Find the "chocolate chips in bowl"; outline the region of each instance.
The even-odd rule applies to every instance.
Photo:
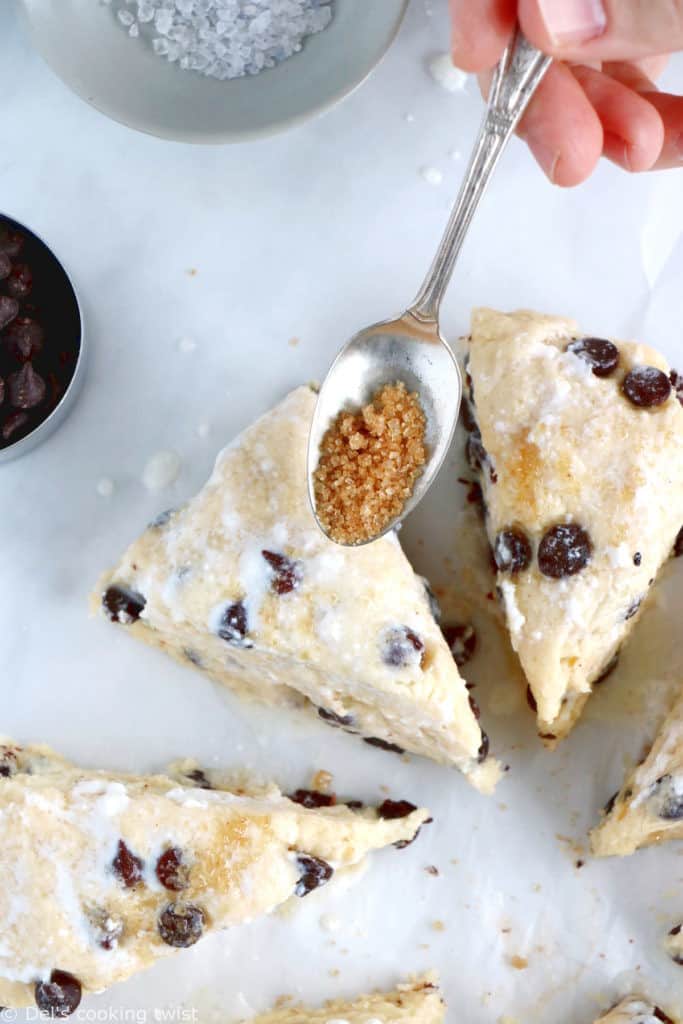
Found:
[[[0,214],[0,463],[26,452],[48,436],[67,414],[78,392],[84,369],[84,344],[82,318],[76,294],[66,272],[46,244],[30,230],[9,217]]]

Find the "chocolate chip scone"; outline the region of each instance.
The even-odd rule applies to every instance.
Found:
[[[0,849],[0,1004],[7,1007],[37,1006],[57,1016],[66,1016],[78,1007],[82,993],[100,991],[151,965],[157,958],[192,945],[209,932],[251,920],[294,896],[302,897],[328,882],[335,872],[358,863],[373,849],[408,845],[429,815],[400,800],[376,809],[353,810],[347,805],[319,806],[284,796],[273,785],[250,794],[211,787],[221,784],[190,762],[175,769],[175,775],[138,776],[80,770],[45,747],[21,747],[6,740],[0,747],[0,814],[4,828]]]
[[[627,777],[621,790],[611,798],[605,809],[603,820],[591,833],[592,852],[597,856],[622,855],[631,854],[641,847],[669,839],[683,838],[683,692],[666,718],[645,760]]]
[[[488,753],[488,740],[477,722],[476,711],[433,614],[424,581],[413,573],[393,533],[365,547],[342,548],[327,540],[315,524],[306,490],[306,452],[309,427],[316,399],[311,388],[300,387],[248,429],[218,457],[213,474],[201,492],[184,507],[159,517],[124,555],[117,567],[102,578],[92,601],[95,609],[139,638],[200,669],[243,696],[305,709],[328,725],[361,735],[367,743],[398,752],[408,750],[460,768],[480,790],[491,791],[499,775],[499,765]]]
[[[247,1024],[343,1024],[386,1024],[443,1024],[446,1008],[432,974],[400,986],[395,991],[362,996],[352,1001],[336,1000],[326,1003],[323,1008],[316,1010],[301,1006],[281,1008],[252,1019]]]
[[[633,995],[625,998],[610,1010],[596,1020],[595,1024],[680,1024],[679,1020],[671,1016],[644,996],[638,995]]]
[[[480,474],[488,533],[511,641],[527,678],[541,736],[550,745],[566,735],[576,721],[594,683],[609,672],[663,563],[670,557],[683,520],[683,408],[677,397],[678,378],[659,353],[641,344],[582,337],[574,321],[522,311],[506,315],[482,308],[473,314],[471,336],[468,341],[469,421],[467,452],[471,467]]]

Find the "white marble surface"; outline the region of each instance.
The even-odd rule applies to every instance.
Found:
[[[69,93],[32,52],[18,29],[12,2],[0,4],[1,208],[43,234],[71,270],[85,310],[92,359],[83,395],[69,421],[40,449],[0,470],[0,676],[3,730],[20,740],[45,740],[84,764],[150,770],[181,754],[227,765],[244,763],[291,786],[321,766],[333,771],[341,790],[375,798],[381,786],[432,806],[436,822],[409,851],[381,855],[356,888],[340,885],[304,900],[295,912],[208,940],[87,1004],[140,1011],[183,1002],[227,1023],[285,991],[314,999],[392,983],[403,973],[433,965],[440,969],[452,1008],[449,1020],[479,1024],[503,1020],[584,1022],[634,977],[681,1006],[683,971],[668,962],[658,945],[665,931],[683,915],[679,849],[650,850],[622,863],[573,865],[579,855],[560,835],[584,843],[586,829],[644,739],[644,723],[617,713],[618,697],[596,697],[586,721],[555,756],[539,751],[527,713],[501,714],[505,661],[484,681],[486,660],[471,663],[493,745],[513,768],[493,800],[478,797],[457,775],[431,765],[396,761],[322,728],[241,706],[207,682],[86,616],[86,597],[95,578],[154,513],[192,494],[206,478],[218,448],[294,383],[321,376],[337,347],[355,328],[403,306],[428,263],[456,189],[465,153],[481,112],[473,82],[462,95],[444,92],[426,73],[426,60],[447,46],[446,3],[414,0],[398,41],[367,85],[327,116],[282,137],[234,148],[194,149],[138,135],[102,117]],[[633,179],[607,165],[583,188],[564,193],[545,184],[521,144],[514,143],[472,230],[444,310],[445,329],[453,337],[466,326],[471,305],[526,306],[575,315],[590,333],[642,337],[682,360],[683,191],[680,172]],[[452,466],[403,533],[417,566],[442,582],[454,582],[448,558],[459,519]],[[625,656],[624,676],[670,680],[683,666],[675,637],[681,568],[675,565],[641,629],[642,643]],[[141,484],[145,462],[160,449],[174,449],[183,461],[177,482],[154,495]],[[328,912],[340,918],[340,930],[331,936],[318,922]],[[440,169],[443,183],[431,186],[420,171]],[[111,497],[97,493],[102,477],[115,483]],[[509,957],[527,957],[527,970],[512,970]],[[668,74],[681,85],[680,61]],[[439,866],[439,878],[424,873],[427,864]]]

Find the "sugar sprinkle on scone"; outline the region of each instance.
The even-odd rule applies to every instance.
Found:
[[[211,478],[199,494],[185,506],[158,518],[124,555],[118,566],[101,580],[92,601],[95,609],[139,638],[200,669],[244,696],[307,710],[325,724],[361,735],[369,744],[400,753],[407,750],[459,768],[483,792],[493,789],[501,768],[488,753],[488,740],[476,719],[476,710],[433,613],[424,581],[413,572],[393,533],[365,547],[343,548],[326,539],[315,523],[306,491],[306,452],[309,428],[316,399],[310,387],[300,387],[248,429],[219,455]]]
[[[408,983],[399,985],[395,991],[365,995],[351,1001],[337,1000],[327,1002],[322,1009],[313,1009],[302,1006],[284,1007],[251,1019],[243,1024],[342,1024],[394,1024],[443,1024],[446,1008],[436,982],[436,976],[431,973]]]
[[[285,796],[274,786],[261,787],[252,794],[219,789],[220,782],[193,763],[176,765],[171,775],[137,776],[78,769],[45,747],[23,747],[6,740],[0,744],[0,816],[4,825],[0,853],[0,1005],[7,1007],[37,1006],[55,1016],[67,1016],[78,1007],[83,993],[100,991],[151,965],[158,958],[194,944],[209,932],[252,920],[292,897],[304,897],[329,882],[336,872],[359,863],[370,851],[391,845],[401,848],[409,844],[430,815],[405,801],[387,801],[378,808],[353,809],[347,805],[324,806]]]
[[[487,529],[512,645],[520,658],[537,712],[539,734],[550,746],[567,734],[577,719],[594,683],[610,670],[663,563],[670,557],[683,521],[683,414],[677,377],[660,354],[642,344],[583,337],[574,321],[522,311],[507,315],[482,308],[473,314],[467,359],[470,411],[475,423],[466,443],[470,466],[479,473],[486,510]]]
[[[641,847],[668,840],[683,838],[683,691],[667,716],[646,758],[626,779],[622,788],[607,804],[602,822],[591,833],[592,852],[597,856],[629,855]]]
[[[596,1020],[594,1024],[680,1024],[679,1018],[675,1018],[645,997],[640,995],[633,995],[625,998]]]

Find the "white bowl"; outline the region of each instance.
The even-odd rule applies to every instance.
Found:
[[[306,41],[301,52],[258,75],[223,82],[184,70],[155,55],[144,40],[129,38],[109,8],[97,0],[20,0],[34,44],[58,76],[87,102],[114,119],[143,132],[184,142],[205,143],[237,142],[277,132],[297,124],[334,104],[360,84],[384,55],[399,28],[408,0],[336,0],[332,25]]]

